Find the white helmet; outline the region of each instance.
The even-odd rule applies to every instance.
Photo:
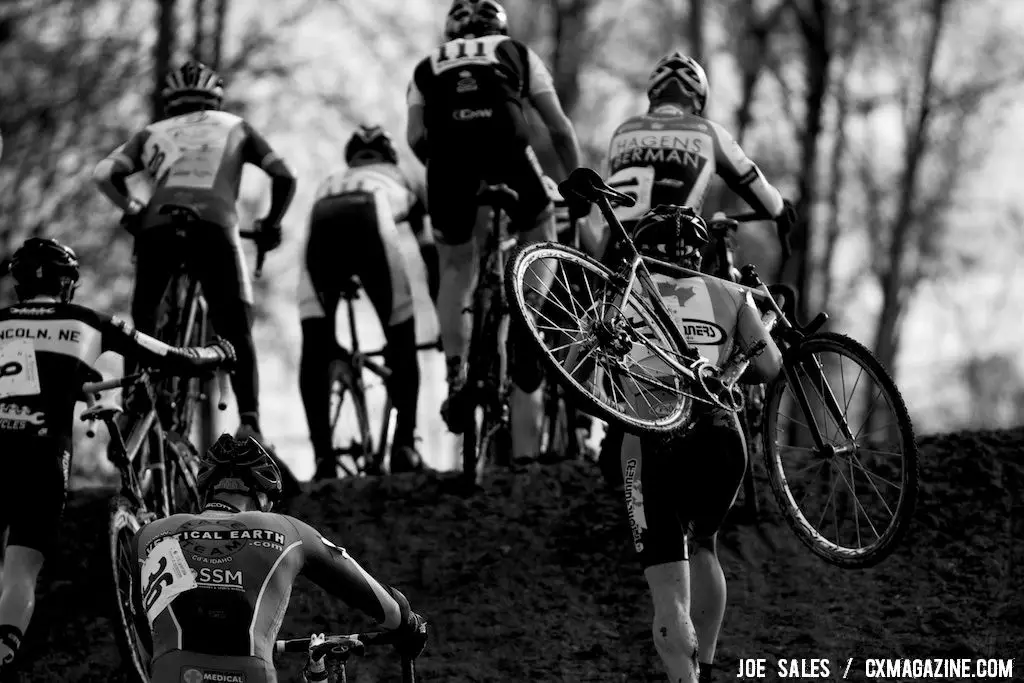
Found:
[[[662,58],[656,65],[651,73],[648,81],[647,94],[650,102],[669,102],[681,104],[692,101],[695,114],[701,115],[706,105],[709,89],[707,76],[700,64],[693,59],[677,51]]]

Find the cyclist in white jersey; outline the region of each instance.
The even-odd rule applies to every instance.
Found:
[[[717,530],[734,499],[745,470],[745,454],[732,417],[713,413],[695,421],[692,430],[662,449],[645,448],[649,461],[644,469],[639,440],[610,428],[603,447],[602,461],[620,460],[636,548],[642,559],[655,607],[654,641],[673,682],[694,680],[710,681],[717,640],[725,611],[726,585],[716,549]],[[614,132],[608,151],[609,185],[636,198],[635,207],[616,207],[616,214],[641,249],[678,249],[675,260],[694,269],[701,269],[700,246],[707,243],[706,227],[698,215],[715,173],[755,210],[775,219],[780,236],[788,233],[797,218],[792,206],[767,179],[722,126],[703,117],[709,89],[706,73],[696,61],[676,51],[658,61],[648,81],[649,112],[626,119]],[[778,373],[779,352],[760,324],[755,306],[714,282],[695,277],[676,281],[658,275],[667,306],[679,322],[685,338],[713,363],[722,364],[733,342],[746,346],[762,338],[767,346],[744,381],[759,383]],[[679,497],[676,485],[681,450],[695,454],[681,474],[700,486],[691,486],[692,495]],[[694,544],[692,557],[686,551],[687,538]],[[675,246],[672,236],[684,227]],[[672,482],[669,491],[659,483]]]
[[[427,243],[423,223],[425,213],[423,190],[409,181],[397,164],[398,157],[389,135],[380,126],[363,126],[353,134],[345,148],[346,166],[329,175],[318,188],[312,212],[299,293],[303,343],[300,367],[300,387],[316,461],[316,479],[336,477],[329,421],[329,364],[340,352],[336,338],[335,315],[342,293],[354,276],[358,276],[377,313],[387,341],[384,360],[392,373],[389,383],[397,415],[390,465],[391,473],[419,469],[422,460],[414,445],[420,378],[418,364],[412,286],[399,242],[398,224],[406,221],[425,247]],[[430,272],[430,252],[422,252]]]

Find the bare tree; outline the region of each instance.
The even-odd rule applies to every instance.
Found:
[[[170,68],[171,57],[174,49],[174,41],[177,28],[177,23],[175,15],[177,0],[157,0],[157,39],[154,45],[153,60],[154,85],[151,95],[151,117],[154,121],[162,115],[162,107],[160,95],[163,86],[163,81]]]

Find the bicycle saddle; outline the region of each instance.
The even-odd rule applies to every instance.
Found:
[[[188,221],[199,221],[200,217],[197,211],[192,207],[180,205],[166,204],[159,209],[158,214],[172,217],[170,218]]]
[[[506,184],[502,183],[494,185],[482,184],[478,192],[477,196],[481,204],[488,205],[506,212],[513,208],[519,199],[518,193]]]
[[[573,197],[591,202],[595,202],[604,197],[628,207],[635,205],[635,199],[628,195],[617,191],[608,186],[597,172],[589,168],[581,167],[574,170],[567,179],[557,186],[564,198]]]

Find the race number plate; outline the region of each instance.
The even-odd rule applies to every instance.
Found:
[[[13,396],[25,396],[38,395],[41,390],[35,351],[32,341],[27,339],[16,339],[2,343],[0,347],[0,398],[5,398]]]
[[[141,590],[143,605],[151,626],[156,618],[179,595],[195,588],[198,584],[184,556],[178,540],[173,538],[166,538],[153,547],[142,567],[141,574]]]
[[[631,207],[620,205],[615,207],[614,212],[619,221],[637,220],[651,208],[651,198],[655,175],[655,169],[649,166],[644,167],[628,167],[620,170],[607,180],[607,185],[617,191],[633,197],[637,203]]]

